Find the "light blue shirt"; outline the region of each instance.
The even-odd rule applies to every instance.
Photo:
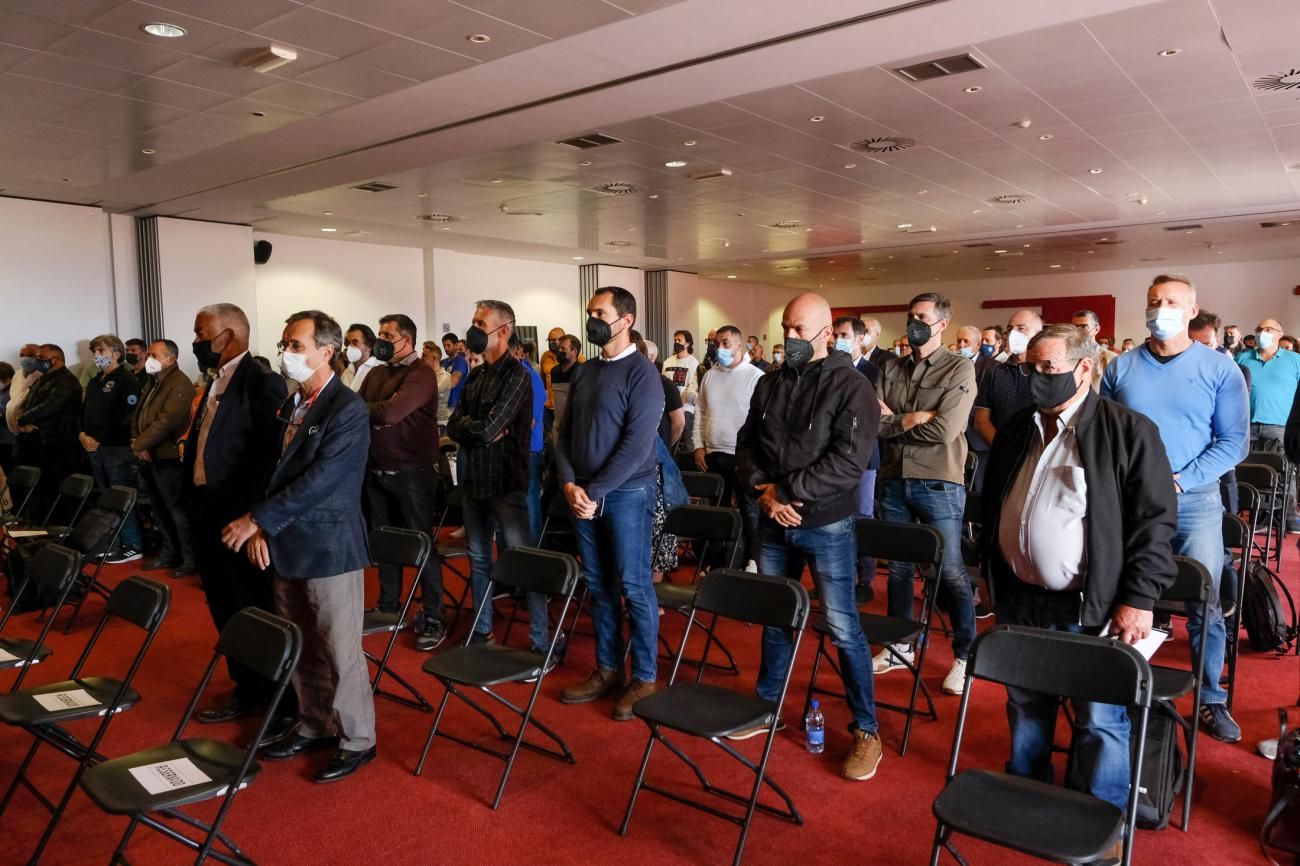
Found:
[[[1250,419],[1253,423],[1282,426],[1286,424],[1300,383],[1300,353],[1278,349],[1270,360],[1264,361],[1257,349],[1244,351],[1237,359],[1237,363],[1251,371],[1252,383],[1250,394]]]
[[[1156,424],[1173,470],[1183,491],[1210,485],[1247,456],[1249,447],[1249,402],[1244,379],[1231,359],[1195,341],[1185,351],[1163,364],[1155,359],[1146,343],[1110,362],[1101,381],[1100,396],[1116,401],[1147,416]]]

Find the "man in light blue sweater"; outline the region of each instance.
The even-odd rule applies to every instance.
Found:
[[[1226,635],[1218,585],[1223,563],[1222,507],[1217,479],[1248,455],[1249,401],[1243,377],[1231,359],[1190,338],[1187,324],[1199,313],[1195,290],[1189,278],[1176,275],[1157,275],[1147,294],[1147,325],[1152,336],[1137,350],[1125,353],[1107,367],[1099,393],[1148,416],[1157,425],[1171,466],[1178,503],[1177,529],[1173,542],[1174,553],[1195,559],[1204,565],[1213,579],[1209,621],[1201,623],[1198,608],[1188,607],[1188,628],[1194,651],[1205,652],[1201,718],[1203,728],[1220,741],[1237,742],[1242,733],[1225,706],[1227,694],[1220,686]]]

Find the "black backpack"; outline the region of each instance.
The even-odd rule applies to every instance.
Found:
[[[1276,849],[1293,855],[1300,854],[1300,730],[1288,730],[1286,710],[1280,709],[1281,730],[1278,741],[1272,776],[1272,787],[1270,808],[1259,834],[1259,842],[1262,850],[1273,866],[1279,866],[1270,849]]]
[[[1296,609],[1292,598],[1286,587],[1272,571],[1261,562],[1251,562],[1245,570],[1241,618],[1246,630],[1249,645],[1256,651],[1286,653],[1296,638]]]

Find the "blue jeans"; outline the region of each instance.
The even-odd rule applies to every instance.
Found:
[[[529,483],[526,496],[527,500],[529,526],[530,532],[530,546],[535,546],[541,534],[542,516],[542,474],[544,462],[544,451],[538,451],[530,453],[529,475]]]
[[[119,485],[135,489],[137,485],[136,471],[137,460],[128,447],[122,446],[103,446],[89,455],[94,479],[98,488],[105,490],[112,486]],[[126,518],[122,528],[119,540],[119,547],[140,550],[142,545],[141,531],[134,507]],[[161,502],[154,507],[165,507]]]
[[[848,705],[856,728],[869,733],[877,732],[871,650],[861,627],[854,591],[856,550],[854,519],[850,517],[825,526],[814,528],[785,528],[765,517],[759,522],[759,570],[762,574],[781,575],[795,581],[800,581],[806,562],[810,567],[833,643],[836,648]],[[764,627],[762,642],[762,657],[756,692],[759,697],[772,701],[780,700],[783,675],[790,662],[793,645],[791,634],[783,629]]]
[[[1204,704],[1224,704],[1227,699],[1226,691],[1219,685],[1224,663],[1226,633],[1220,597],[1220,585],[1224,561],[1222,526],[1223,505],[1217,482],[1191,490],[1187,490],[1178,495],[1177,529],[1172,543],[1174,554],[1192,558],[1205,566],[1212,581],[1208,623],[1201,623],[1199,605],[1189,604],[1187,608],[1188,630],[1193,652],[1200,652],[1203,640],[1205,657],[1202,694]]]
[[[897,522],[918,522],[934,527],[943,536],[944,560],[940,576],[940,597],[945,603],[953,633],[953,653],[958,660],[967,658],[975,636],[975,620],[971,585],[961,554],[961,525],[964,515],[966,492],[962,485],[945,481],[917,479],[890,479],[881,482],[877,504],[881,519]],[[891,617],[914,619],[914,564],[892,561],[889,568],[888,613]]]
[[[652,521],[657,493],[655,482],[630,483],[598,500],[596,515],[592,520],[572,519],[592,606],[592,615],[596,636],[596,658],[598,667],[605,670],[621,670],[623,654],[619,596],[626,598],[629,620],[632,676],[650,684],[657,679],[659,609],[651,577],[651,549]]]
[[[1122,809],[1126,809],[1130,783],[1130,724],[1126,707],[1074,699],[1075,724],[1073,736],[1073,777],[1069,781],[1070,787],[1085,791]],[[1058,696],[1007,686],[1007,712],[1011,736],[1011,757],[1006,766],[1007,773],[1050,783],[1053,776],[1052,747],[1059,703]],[[1018,591],[1008,591],[999,596],[996,611],[999,624],[1021,625],[1073,633],[1099,633],[1099,628],[1086,629],[1078,624],[1079,600],[1077,593],[1048,591],[1027,585]]]
[[[495,530],[500,528],[501,550],[531,545],[532,541],[527,522],[528,517],[524,494],[516,492],[502,496],[477,498],[466,495],[462,508],[467,545],[471,566],[471,586],[475,611],[482,603],[488,587],[492,565],[492,549]],[[526,594],[530,620],[530,636],[532,648],[547,647],[549,643],[548,597],[544,594],[531,592]],[[482,634],[490,634],[492,630],[493,607],[490,599],[472,628]]]

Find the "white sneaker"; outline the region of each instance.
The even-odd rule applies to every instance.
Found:
[[[896,652],[910,664],[914,662],[915,650],[905,645],[895,644],[888,648],[883,649],[873,657],[873,674],[877,676],[895,670],[907,670],[906,666],[890,649]]]
[[[964,691],[967,661],[963,659],[955,659],[952,666],[943,681],[942,688],[944,693],[952,695],[962,695]]]
[[[450,537],[458,539],[464,539],[466,534],[465,528],[462,526],[454,530],[450,533]]]
[[[748,561],[748,562],[744,570],[748,573],[758,574],[758,567],[756,562],[752,559]]]
[[[1260,741],[1256,747],[1258,753],[1263,757],[1271,761],[1276,760],[1278,744],[1278,740],[1275,738]]]

